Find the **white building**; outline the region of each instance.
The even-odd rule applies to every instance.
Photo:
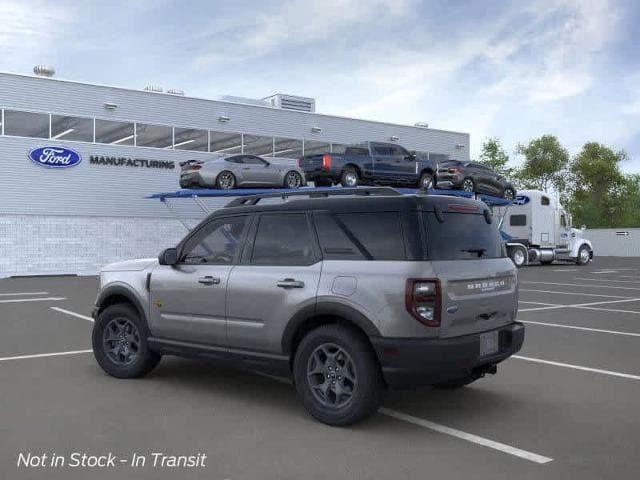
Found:
[[[233,98],[210,100],[183,96],[180,91],[163,93],[151,90],[134,90],[33,76],[0,73],[0,188],[0,276],[51,274],[94,274],[104,264],[121,259],[143,256],[155,256],[162,248],[175,244],[185,233],[184,228],[172,218],[160,202],[143,198],[151,193],[178,190],[179,161],[207,158],[210,152],[251,153],[268,156],[279,155],[295,158],[305,153],[340,150],[344,145],[365,140],[397,142],[407,148],[463,160],[469,160],[469,134],[339,117],[316,113],[313,99],[277,95],[264,100]],[[47,168],[29,158],[31,151],[48,147],[71,150],[77,154],[62,161],[77,164],[63,168]],[[100,157],[122,159],[109,162],[99,162]]]

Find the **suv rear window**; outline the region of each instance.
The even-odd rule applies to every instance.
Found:
[[[355,213],[331,215],[326,213],[315,213],[315,220],[324,260],[406,260],[404,243],[401,231],[399,216],[398,212],[377,212],[375,213]]]
[[[490,224],[486,222],[484,215],[478,214],[447,212],[442,214],[444,220],[441,224],[434,213],[424,213],[428,258],[432,260],[457,260],[487,258],[500,258],[506,256],[502,239],[495,221]]]

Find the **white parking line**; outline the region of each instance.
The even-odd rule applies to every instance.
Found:
[[[635,380],[640,380],[640,376],[624,373],[587,367],[578,365],[552,361],[535,358],[516,355],[513,355],[511,358],[530,362],[544,364],[566,368],[589,372],[624,378]]]
[[[461,439],[506,453],[537,463],[544,464],[552,461],[554,459],[523,450],[482,437],[455,429],[420,418],[382,407],[379,409],[378,413],[403,421],[426,428]],[[257,371],[252,371],[252,373],[282,383],[290,385],[292,384],[291,380]]]
[[[29,355],[25,355],[6,357],[0,357],[0,361],[8,361],[26,359],[40,358],[49,357],[64,356],[81,354],[90,353],[93,351],[91,350],[78,350],[74,351],[59,352],[38,354]]]
[[[519,303],[531,304],[547,306],[560,306],[557,304],[553,304],[540,302],[526,301],[522,300],[518,300]]]
[[[546,290],[532,289],[522,289],[522,288],[518,291],[523,292],[531,292],[546,293],[566,295],[572,295],[589,296],[596,297],[617,298],[621,299],[632,298],[630,297],[621,296],[615,295],[609,295],[588,293],[576,292],[567,292]]]
[[[532,321],[518,320],[521,322],[526,324],[530,324],[543,326],[563,328],[579,330],[598,333],[603,333],[626,336],[636,337],[640,337],[640,333],[625,332],[612,330],[599,329],[584,327],[553,323],[542,322]]]
[[[574,308],[592,310],[610,312],[622,313],[635,314],[640,314],[640,311],[634,311],[619,309],[602,308],[586,306],[579,306]]]
[[[400,420],[467,441],[473,443],[480,445],[540,464],[545,464],[553,461],[553,459],[482,437],[439,424],[434,422],[385,408],[381,408],[378,413]]]
[[[50,301],[57,301],[66,300],[66,298],[64,297],[44,297],[40,298],[18,299],[4,299],[0,300],[0,303],[15,303],[27,302]]]
[[[72,311],[57,307],[50,307],[52,310],[66,314],[72,316],[85,320],[92,322],[94,322],[94,319],[88,316],[83,315]]]
[[[590,307],[596,305],[613,304],[618,303],[633,302],[640,301],[640,298],[625,298],[621,300],[600,301],[594,302],[577,304],[561,305],[556,305],[541,307],[537,307],[525,309],[519,309],[518,312],[525,312],[534,311],[555,309],[566,308],[585,308]],[[608,311],[612,310],[606,309]]]
[[[0,296],[17,296],[36,295],[47,295],[50,293],[48,292],[14,292],[16,293],[2,292],[4,293],[0,293]]]
[[[579,270],[574,268],[572,269],[554,269],[551,271],[558,272],[570,272],[577,271]]]
[[[599,285],[590,285],[571,283],[559,283],[536,281],[523,281],[520,283],[527,284],[537,284],[550,285],[565,286],[569,286],[595,288],[623,289],[624,290],[640,290],[640,287],[627,287],[621,286]]]
[[[640,280],[632,281],[634,280],[622,280],[610,279],[606,279],[605,282],[616,283],[636,284],[640,283]],[[601,282],[604,280],[600,279],[596,279],[583,277],[574,277],[574,280],[580,280],[594,282]]]

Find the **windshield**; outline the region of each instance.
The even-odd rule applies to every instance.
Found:
[[[442,223],[437,219],[435,213],[425,213],[425,223],[428,259],[433,260],[459,260],[485,258],[500,258],[506,256],[506,254],[495,218],[491,225],[486,222],[485,216],[481,214],[459,213],[448,212],[442,214]]]

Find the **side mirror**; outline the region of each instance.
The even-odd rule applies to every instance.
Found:
[[[405,156],[405,159],[409,161],[414,161],[416,158],[416,154],[414,153],[409,153],[409,154]]]
[[[172,266],[178,264],[178,256],[176,248],[168,248],[163,250],[159,256],[158,260],[160,265],[167,265]]]

